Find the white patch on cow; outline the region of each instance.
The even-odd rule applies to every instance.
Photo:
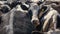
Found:
[[[7,7],[10,11],[11,8],[7,5],[1,5],[1,7]]]
[[[28,5],[23,2],[21,3],[26,6],[28,9],[29,7],[29,5]]]
[[[21,5],[17,5],[16,7],[17,11],[26,12],[27,14],[28,11],[27,10],[23,10],[21,7]]]
[[[9,25],[5,25],[4,27],[6,28],[6,31],[7,33],[10,28]]]
[[[46,0],[41,0],[42,2]]]
[[[30,0],[28,1],[35,2],[39,2],[41,0]]]
[[[53,33],[53,30],[49,30],[47,33],[47,34],[51,34],[52,31]]]
[[[32,18],[31,22],[33,22],[33,20],[38,20],[38,17],[32,16]]]
[[[11,12],[9,22],[9,26],[7,26],[8,31],[9,30],[7,34],[13,34],[13,21],[14,11],[12,12],[11,10],[10,14]]]
[[[0,4],[4,4],[4,2],[0,1]]]
[[[12,12],[11,10],[11,15],[9,11],[8,13],[2,15],[3,17],[2,18],[4,25],[3,29],[4,28],[6,28],[6,34],[13,34],[13,17],[14,11]]]
[[[50,8],[50,10],[48,14],[43,18],[46,19],[47,19],[53,15],[58,14],[58,12],[52,8]]]

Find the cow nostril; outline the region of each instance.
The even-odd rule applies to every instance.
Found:
[[[32,21],[35,26],[38,26],[40,24],[39,20],[34,20]]]
[[[37,22],[37,20],[33,20],[33,24],[36,24]]]

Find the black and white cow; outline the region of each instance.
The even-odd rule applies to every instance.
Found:
[[[17,4],[16,7],[15,7],[8,12],[9,13],[4,14],[2,18],[3,18],[2,21],[3,19],[3,23],[5,23],[4,29],[5,27],[6,29],[5,30],[6,34],[31,34],[32,31],[34,27],[33,26],[30,20],[29,15],[27,15],[28,11],[29,5],[26,4],[22,2],[22,4]]]
[[[59,14],[57,10],[53,9],[51,6],[48,5],[47,6],[45,6],[45,9],[46,9],[45,11],[45,14],[44,11],[42,12],[43,13],[42,18],[40,18],[38,19],[38,16],[37,16],[38,15],[38,11],[40,9],[40,7],[43,7],[44,5],[43,5],[39,7],[37,4],[37,3],[31,3],[31,6],[29,10],[31,11],[30,14],[32,13],[32,15],[31,16],[33,17],[31,18],[32,20],[31,20],[34,23],[35,22],[35,25],[37,25],[37,22],[39,26],[37,26],[37,30],[41,30],[42,29],[43,31],[47,31],[48,29],[45,28],[49,28],[49,26],[47,26],[49,24],[49,21],[51,21],[50,23],[52,23],[55,24],[55,25],[53,25],[54,26],[53,29],[56,29],[56,27],[55,26],[57,22],[57,19],[56,19]],[[46,7],[50,7],[47,10]],[[39,21],[41,21],[41,23]],[[39,25],[39,23],[41,24]],[[39,19],[41,19],[39,20]],[[50,19],[52,19],[50,20]],[[41,12],[41,11],[40,11]],[[52,20],[52,21],[51,21]],[[42,24],[42,25],[41,25]]]
[[[25,32],[26,34],[31,34],[32,31],[33,30],[33,27],[31,27],[35,25],[35,26],[37,26],[36,28],[37,28],[37,30],[39,30],[40,31],[42,29],[43,31],[46,31],[46,28],[48,28],[48,26],[46,27],[46,24],[48,24],[49,23],[49,21],[52,18],[52,23],[55,23],[56,22],[56,19],[57,17],[56,17],[58,15],[58,12],[51,7],[49,5],[48,7],[50,7],[48,11],[45,12],[45,14],[43,10],[43,14],[41,20],[40,18],[38,18],[38,14],[39,14],[39,12],[41,12],[40,8],[41,6],[38,5],[38,3],[37,3],[38,1],[36,0],[37,2],[34,1],[33,3],[30,3],[30,6],[29,5],[23,2],[12,2],[10,6],[12,8],[10,12],[8,12],[10,9],[7,5],[2,5],[2,10],[1,11],[6,14],[3,16],[3,22],[6,23],[5,25],[4,28],[6,27],[6,32],[7,32],[7,34],[24,34]],[[31,22],[32,22],[34,25],[31,24]],[[42,23],[43,20],[44,24]],[[27,13],[29,13],[27,16]],[[32,14],[29,16],[29,14]],[[6,11],[6,10],[8,10]],[[23,21],[21,22],[21,21]],[[30,22],[30,21],[32,21]],[[54,27],[54,28],[56,28]],[[43,6],[42,6],[43,7]],[[46,9],[46,8],[45,8]],[[39,10],[40,10],[40,11]],[[40,13],[41,14],[41,13]],[[41,21],[41,22],[40,22]],[[41,24],[42,24],[42,25]],[[32,25],[32,26],[31,26]],[[37,26],[38,25],[38,26]],[[30,30],[31,29],[31,30]]]
[[[44,17],[42,17],[42,19],[44,22],[42,29],[43,29],[43,32],[45,30],[45,31],[48,30],[47,28],[49,28],[49,26],[46,25],[49,25],[49,24],[52,25],[52,29],[54,29],[54,30],[56,29],[57,17],[59,15],[58,11],[52,8],[50,5],[48,7],[50,7],[48,13],[46,15],[44,15]],[[51,24],[51,23],[53,23]],[[55,5],[55,4],[54,4]],[[45,21],[44,20],[45,20]],[[51,27],[51,26],[50,27]]]
[[[43,5],[44,3],[39,1],[39,2],[36,2],[35,1],[30,3],[30,7],[28,12],[30,14],[30,19],[31,19],[31,21],[35,26],[37,28],[37,30],[40,30],[41,29],[41,23],[40,23],[40,20],[38,16],[39,16],[39,14],[42,11],[40,10],[42,6],[40,7],[40,4],[42,4]],[[40,25],[39,27],[38,25]],[[43,3],[43,4],[42,3]],[[40,10],[40,11],[39,10]],[[39,28],[39,29],[38,29]]]
[[[57,24],[54,23],[58,20],[56,20],[57,16],[59,13],[50,6],[46,6],[49,7],[49,11],[48,9],[44,11],[47,11],[43,14],[46,14],[42,16],[44,17],[41,18],[42,21],[43,19],[44,23],[42,26],[43,31],[46,31],[45,26],[46,28],[46,24],[48,24],[49,20],[52,18],[53,21],[51,22],[55,24],[54,26]],[[40,24],[39,29],[40,29],[41,24],[39,22],[40,20],[39,21],[37,14],[38,16],[38,12],[40,8],[37,3],[31,3],[29,11],[30,11],[30,14],[32,14],[31,17],[32,21],[31,19],[31,22],[35,23],[35,27],[38,23],[38,26]],[[23,11],[20,6],[21,5],[17,5],[21,8],[17,9],[17,10],[22,11],[23,13]],[[54,29],[56,27],[52,28]],[[22,10],[20,10],[20,9],[21,9]],[[27,10],[27,12],[28,12],[28,11]],[[46,21],[44,21],[44,20],[45,20]],[[48,29],[48,26],[47,27]],[[38,29],[38,28],[37,27],[37,29]]]
[[[31,3],[31,5],[29,9],[29,11],[33,12],[30,14],[32,14],[31,17],[31,22],[36,22],[37,20],[37,23],[34,24],[39,24],[38,21],[39,21],[37,14],[38,16],[38,11],[40,8],[37,3]]]

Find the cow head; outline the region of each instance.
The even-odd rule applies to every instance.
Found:
[[[38,7],[37,3],[31,3],[31,5],[29,6],[31,6],[29,10],[32,12],[31,18],[32,16],[31,22],[36,26],[40,24],[39,21],[37,14],[38,16],[39,5]]]

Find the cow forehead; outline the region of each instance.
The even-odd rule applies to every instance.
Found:
[[[35,4],[31,4],[30,10],[39,10],[39,6]]]

